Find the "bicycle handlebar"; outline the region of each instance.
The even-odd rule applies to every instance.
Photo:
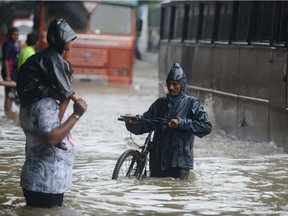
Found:
[[[168,120],[164,119],[164,118],[148,119],[142,117],[138,115],[134,116],[122,116],[121,114],[120,118],[118,118],[119,121],[123,121],[127,122],[128,121],[132,123],[134,122],[141,121],[146,121],[154,123],[168,123]]]

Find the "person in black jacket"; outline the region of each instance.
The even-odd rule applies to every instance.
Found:
[[[71,49],[73,42],[77,37],[74,31],[66,21],[62,19],[54,19],[49,25],[47,33],[47,41],[49,46],[41,51],[38,52],[27,59],[20,67],[17,76],[17,92],[20,102],[20,107],[26,107],[44,98],[53,97],[60,101],[59,114],[59,119],[60,123],[71,98],[75,102],[77,102],[77,97],[74,92],[68,75],[67,74],[67,62],[63,59],[63,54]],[[66,147],[64,143],[60,143],[56,146],[66,151]]]
[[[212,125],[205,110],[197,98],[185,94],[187,86],[187,81],[185,73],[179,64],[175,63],[171,69],[166,79],[167,87],[169,92],[166,97],[161,97],[156,100],[143,115],[142,117],[148,119],[162,118],[169,120],[168,124],[157,124],[156,128],[150,124],[145,122],[130,122],[129,117],[125,123],[127,130],[135,134],[141,134],[146,133],[152,130],[155,130],[154,136],[150,150],[150,159],[149,163],[150,167],[150,173],[151,177],[170,177],[183,179],[187,179],[189,174],[189,170],[193,168],[193,148],[195,135],[201,138],[210,133],[212,129]]]
[[[73,96],[74,92],[69,79],[65,71],[65,62],[63,58],[63,54],[71,49],[73,42],[77,36],[67,22],[61,19],[54,19],[49,25],[47,33],[47,37],[48,47],[40,51],[28,58],[25,62],[19,69],[17,77],[17,91],[21,106],[25,106],[26,107],[44,98],[52,96],[56,94],[61,94],[65,98],[69,98]]]

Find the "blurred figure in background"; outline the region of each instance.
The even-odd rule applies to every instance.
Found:
[[[142,55],[139,49],[139,38],[141,35],[142,28],[142,24],[143,22],[141,18],[138,18],[136,25],[137,31],[136,45],[135,50],[135,55],[136,59],[141,60],[142,60]]]
[[[35,54],[36,51],[35,51],[38,44],[38,36],[37,34],[32,32],[27,35],[27,39],[26,42],[27,46],[21,50],[19,57],[18,64],[18,71],[20,67],[31,55]]]
[[[19,31],[16,27],[11,27],[8,31],[8,37],[7,41],[3,44],[2,49],[2,67],[1,71],[2,79],[5,81],[16,81],[16,77],[18,66],[18,54],[20,53],[21,49],[17,44],[18,39],[19,35]],[[9,97],[9,93],[14,91],[14,88],[8,87],[3,87],[6,89],[5,90],[4,111],[11,111],[12,109],[12,104],[13,100]]]

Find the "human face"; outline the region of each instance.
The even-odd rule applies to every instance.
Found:
[[[176,81],[168,81],[167,83],[167,87],[170,95],[172,96],[176,96],[180,94],[181,90],[181,88],[180,84]]]
[[[19,32],[18,31],[14,31],[13,33],[12,31],[11,38],[14,43],[16,43],[18,40],[19,36]]]
[[[68,41],[70,42],[66,42],[64,46],[64,50],[67,51],[68,51],[72,48],[73,42],[74,41]]]

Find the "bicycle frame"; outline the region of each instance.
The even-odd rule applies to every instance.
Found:
[[[149,158],[148,159],[149,151],[149,144],[151,143],[151,139],[152,137],[153,131],[150,131],[148,134],[148,135],[145,140],[145,142],[142,148],[141,154],[141,158],[142,156],[144,161],[143,167],[141,167],[142,170],[140,175],[139,175],[138,179],[142,177],[144,174],[146,170],[147,165]]]
[[[122,178],[126,178],[135,177],[138,179],[142,178],[148,173],[144,173],[147,171],[147,166],[149,158],[148,159],[149,153],[149,144],[151,143],[154,130],[150,130],[148,134],[142,147],[139,146],[135,143],[138,147],[142,149],[141,152],[138,150],[133,149],[129,149],[122,153],[122,154],[118,159],[113,172],[112,179],[117,179],[122,176],[121,175],[120,173],[122,169],[123,171],[126,162],[130,164],[129,165],[128,169],[124,171]],[[131,119],[143,121],[153,122],[163,122],[166,120],[161,119],[157,119],[153,120],[149,119],[144,119],[138,116],[133,116],[129,117],[121,116],[122,117],[117,119],[120,121],[130,122]],[[130,160],[131,156],[133,158]]]

